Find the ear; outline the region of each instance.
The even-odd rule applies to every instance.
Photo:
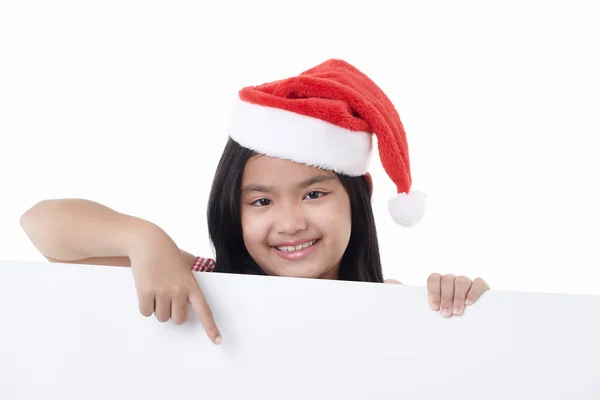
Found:
[[[367,181],[369,185],[369,188],[371,196],[372,196],[373,192],[373,183],[372,179],[371,174],[367,172],[364,176]]]

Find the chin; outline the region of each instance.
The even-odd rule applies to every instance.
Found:
[[[308,263],[294,263],[291,265],[280,265],[275,268],[270,268],[269,271],[272,271],[268,274],[284,277],[298,278],[317,279],[325,279],[325,277],[333,275],[332,269],[327,269],[315,268]]]

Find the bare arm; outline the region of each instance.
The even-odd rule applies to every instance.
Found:
[[[128,266],[132,268],[138,295],[140,312],[147,317],[154,313],[159,321],[164,322],[171,318],[179,325],[187,319],[187,305],[190,304],[202,323],[209,338],[216,344],[221,343],[221,336],[211,311],[190,268],[194,260],[194,256],[179,249],[170,237],[156,225],[148,221],[118,212],[95,202],[81,199],[57,199],[41,201],[25,212],[21,218],[21,224],[27,235],[36,248],[51,262]]]
[[[158,235],[168,235],[156,225],[148,221],[121,213],[95,202],[82,199],[50,199],[37,203],[23,214],[20,223],[33,245],[51,262],[105,265],[131,267],[130,255],[147,237]],[[192,266],[195,256],[185,251],[180,250],[187,264]]]

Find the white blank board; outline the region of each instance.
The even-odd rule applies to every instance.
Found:
[[[219,347],[210,343],[196,317],[179,327],[171,321],[164,323],[139,315],[133,277],[129,268],[7,261],[0,261],[0,303],[2,320],[0,334],[0,400],[49,399],[201,399],[427,399],[462,400],[466,398],[499,399],[600,399],[600,296],[489,291],[461,317],[444,318],[428,308],[425,287],[202,273],[196,274],[225,340]]]

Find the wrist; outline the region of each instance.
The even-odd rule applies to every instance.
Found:
[[[157,225],[149,221],[139,218],[131,216],[124,216],[121,242],[123,247],[121,251],[131,259],[147,252],[149,248],[160,242],[164,242],[170,240],[169,236]]]

